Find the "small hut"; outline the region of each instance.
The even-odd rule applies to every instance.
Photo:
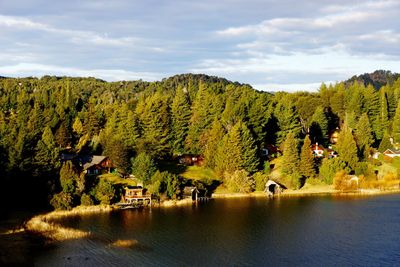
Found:
[[[192,199],[192,201],[197,201],[200,193],[197,187],[191,186],[185,186],[183,190],[183,198],[186,199]]]
[[[280,194],[280,193],[284,191],[282,190],[287,188],[284,186],[272,180],[268,180],[266,184],[265,192],[266,192],[269,197],[273,197],[276,194]]]

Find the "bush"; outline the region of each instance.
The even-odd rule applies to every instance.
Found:
[[[290,178],[290,187],[293,189],[300,189],[303,185],[305,180],[304,179],[298,172],[294,172],[289,176]]]
[[[348,175],[344,170],[337,172],[333,179],[333,184],[335,189],[338,190],[344,190],[348,189],[348,184],[347,182],[349,178],[348,179]]]
[[[93,200],[92,200],[91,196],[84,193],[83,195],[82,193],[81,200],[81,205],[86,206],[90,206],[94,204]]]
[[[105,179],[101,179],[95,189],[95,196],[98,201],[102,204],[106,204],[107,205],[111,204],[112,200],[113,199],[115,194],[115,190],[111,182]]]
[[[338,158],[334,158],[332,159],[324,159],[321,166],[319,170],[319,175],[321,179],[322,180],[327,184],[331,184],[333,183],[333,179],[336,173],[340,171],[345,169],[346,165],[345,163]]]
[[[266,182],[268,181],[268,175],[262,172],[255,172],[257,173],[253,174],[253,178],[255,183],[255,190],[258,191],[264,191],[265,189]]]
[[[248,172],[244,170],[238,170],[231,174],[227,172],[224,173],[224,179],[227,189],[232,192],[248,193],[254,190],[254,181],[252,177],[250,177]]]
[[[72,207],[72,199],[73,201],[71,194],[63,192],[60,193],[56,194],[55,194],[51,200],[50,203],[56,210],[70,210]]]

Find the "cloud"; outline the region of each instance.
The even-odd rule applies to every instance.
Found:
[[[131,46],[141,41],[142,40],[138,38],[128,37],[110,37],[106,35],[103,35],[90,31],[75,30],[58,28],[44,23],[37,22],[33,20],[23,17],[8,16],[0,15],[0,26],[6,27],[10,28],[14,30],[27,31],[32,31],[32,30],[45,32],[57,35],[61,35],[69,38],[70,42],[77,44],[90,43],[95,45],[106,46]]]
[[[159,73],[145,72],[136,72],[128,71],[120,69],[84,69],[69,67],[62,67],[54,65],[35,64],[29,63],[21,63],[13,65],[5,66],[0,66],[0,76],[21,77],[34,76],[38,77],[46,75],[66,76],[81,77],[94,77],[110,81],[133,80],[137,80],[142,79],[148,81],[153,81],[161,79],[162,77]]]
[[[360,40],[364,40],[373,33],[380,33],[377,39],[369,38],[369,42],[382,43],[389,45],[394,44],[400,45],[398,38],[399,28],[399,24],[394,23],[400,11],[400,1],[376,1],[363,4],[359,4],[325,7],[321,13],[317,11],[306,17],[284,17],[268,19],[256,24],[247,25],[235,27],[230,27],[217,31],[216,34],[222,38],[229,39],[233,42],[237,41],[237,48],[244,53],[251,51],[260,51],[269,54],[278,54],[285,53],[290,54],[295,52],[320,53],[326,49],[338,48],[339,43],[343,50],[348,50],[349,53],[358,53],[359,51],[352,49],[355,47],[354,43]],[[380,45],[374,47],[383,49],[374,51],[370,49],[361,51],[378,54],[382,53],[390,55],[398,55],[399,50],[392,47],[387,47]]]

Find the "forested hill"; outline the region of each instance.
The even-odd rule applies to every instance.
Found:
[[[391,71],[379,70],[376,71],[372,73],[366,73],[361,75],[355,76],[349,79],[345,82],[346,85],[350,85],[354,83],[354,81],[360,82],[364,84],[364,86],[372,85],[375,89],[379,89],[383,86],[390,84],[390,85],[400,77],[400,74],[396,73],[392,73]]]
[[[308,132],[312,143],[329,144],[329,133],[344,125],[352,129],[359,151],[357,161],[365,160],[364,152],[372,147],[378,148],[382,141],[392,136],[396,142],[400,142],[400,109],[398,105],[400,97],[400,79],[383,87],[379,91],[362,83],[322,85],[318,93],[299,92],[295,93],[282,92],[273,94],[257,91],[248,85],[230,82],[226,79],[202,75],[184,74],[155,82],[133,81],[109,82],[93,78],[75,78],[46,76],[42,78],[0,78],[0,176],[1,190],[23,190],[39,195],[52,195],[60,190],[59,174],[61,153],[108,155],[121,173],[130,173],[132,169],[131,159],[143,154],[148,156],[156,162],[162,162],[180,154],[204,154],[205,164],[219,175],[241,169],[251,174],[262,168],[264,160],[261,156],[261,149],[267,145],[281,145],[290,132],[302,142]],[[357,166],[352,163],[351,168]]]

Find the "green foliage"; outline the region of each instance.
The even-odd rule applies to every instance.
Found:
[[[176,89],[176,93],[172,103],[171,109],[172,123],[172,128],[173,142],[172,146],[175,153],[179,154],[185,152],[184,147],[187,134],[189,126],[189,122],[191,115],[191,109],[189,101],[189,97],[188,97],[186,88],[179,87]]]
[[[78,175],[71,161],[66,161],[62,166],[60,172],[60,182],[62,189],[63,192],[66,193],[71,194],[71,195],[75,193],[76,189],[76,182],[78,178]]]
[[[270,161],[269,163],[269,161],[265,161],[263,167],[263,172],[265,175],[269,175],[271,171]]]
[[[225,132],[219,120],[215,120],[212,125],[211,129],[208,131],[204,154],[205,162],[206,166],[211,168],[215,168],[218,155],[216,152],[218,149],[219,145],[225,134]]]
[[[244,193],[248,193],[254,190],[255,186],[254,179],[250,176],[248,172],[244,170],[237,170],[232,173],[225,172],[224,177],[224,183],[228,189],[229,191],[233,192]]]
[[[94,190],[94,194],[97,200],[102,204],[108,205],[111,204],[115,194],[115,190],[112,183],[106,179],[100,179],[99,183],[97,185]]]
[[[251,173],[256,172],[259,162],[257,155],[257,148],[255,144],[254,140],[250,132],[244,123],[239,122],[232,127],[232,128],[224,137],[217,150],[217,154],[215,159],[216,169],[217,173],[221,176],[225,172],[232,173],[237,170],[243,169]]]
[[[284,143],[283,144],[282,166],[282,172],[285,174],[290,175],[298,172],[299,163],[298,148],[298,143],[293,132],[289,132]]]
[[[357,146],[353,136],[352,129],[348,127],[346,123],[345,123],[338,136],[338,140],[336,146],[336,150],[341,160],[345,162],[350,168],[354,170],[358,162],[357,150]]]
[[[333,179],[336,173],[341,170],[345,170],[346,168],[346,163],[344,162],[339,158],[334,158],[332,159],[324,159],[319,170],[319,175],[320,179],[324,181],[327,184],[331,184],[333,183]]]
[[[378,151],[382,153],[386,150],[389,149],[391,149],[393,147],[391,143],[389,134],[386,132],[385,132],[379,146]]]
[[[299,118],[295,107],[293,103],[289,99],[283,98],[282,102],[278,103],[275,109],[274,115],[275,115],[278,121],[278,125],[280,130],[277,132],[278,144],[282,143],[290,132],[295,136],[299,135],[300,129]]]
[[[328,121],[323,108],[320,106],[318,107],[317,107],[311,119],[310,134],[316,142],[318,142],[322,144],[324,144],[328,136]]]
[[[151,180],[151,178],[156,171],[156,168],[154,162],[149,154],[141,153],[135,157],[132,162],[132,174],[137,178],[142,180],[144,184],[145,185],[149,184]]]
[[[400,143],[400,102],[399,100],[396,110],[395,115],[393,119],[392,126],[392,130],[393,138],[395,143]]]
[[[255,183],[255,190],[258,191],[264,191],[265,189],[266,182],[268,181],[268,175],[264,172],[255,172],[257,173],[253,174],[253,178]]]
[[[50,200],[50,204],[57,210],[70,210],[72,207],[73,203],[72,199],[72,195],[69,193],[64,192],[60,192],[60,193],[54,195],[52,199]]]
[[[308,136],[308,135],[304,138],[304,142],[301,150],[300,159],[299,173],[307,178],[316,176],[315,175],[315,164],[314,159],[311,148],[311,142]]]
[[[356,126],[355,133],[356,142],[358,147],[359,154],[361,158],[368,158],[369,147],[371,146],[373,142],[373,138],[371,130],[371,126],[369,122],[368,116],[365,112],[360,118]]]
[[[90,195],[83,193],[85,194],[82,194],[80,202],[82,206],[89,206],[94,205],[94,203]]]

